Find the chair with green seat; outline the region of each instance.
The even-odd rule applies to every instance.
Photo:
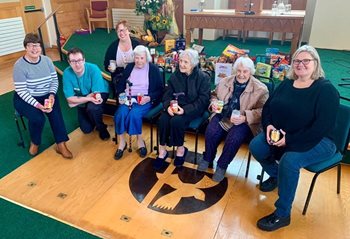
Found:
[[[341,193],[340,192],[341,170],[341,161],[345,154],[346,154],[350,138],[350,107],[344,105],[340,105],[338,111],[335,129],[334,130],[334,141],[337,147],[338,152],[332,157],[322,162],[305,167],[305,169],[311,172],[315,173],[311,183],[305,204],[303,210],[302,214],[305,215],[307,211],[312,194],[316,181],[317,177],[322,173],[331,169],[337,167],[337,194]]]

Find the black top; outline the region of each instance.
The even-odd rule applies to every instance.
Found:
[[[209,104],[210,92],[210,76],[203,72],[197,67],[195,67],[190,75],[183,74],[178,69],[171,75],[169,80],[167,89],[163,97],[163,106],[165,111],[169,106],[171,100],[175,99],[174,93],[185,93],[178,96],[178,105],[182,107],[185,115],[196,115],[201,116],[207,108]]]
[[[148,95],[151,99],[151,103],[155,105],[159,104],[162,96],[163,90],[163,86],[164,86],[161,74],[160,73],[158,66],[152,63],[149,63],[149,69],[148,78],[149,80]],[[126,81],[129,77],[133,69],[134,69],[135,63],[129,63],[126,67],[123,73],[123,76],[120,83],[119,84],[124,87],[120,90],[123,91],[126,89]]]
[[[323,137],[327,137],[332,138],[332,131],[335,125],[336,117],[339,104],[339,93],[329,81],[323,78],[316,79],[311,86],[307,88],[300,89],[293,86],[293,80],[284,80],[274,92],[264,106],[262,114],[262,120],[263,128],[266,132],[266,127],[271,124],[276,128],[284,130],[286,133],[285,139],[286,143],[286,151],[304,152],[312,148],[321,141]]]
[[[109,63],[110,65],[110,60],[116,60],[116,56],[119,43],[119,39],[115,40],[117,41],[112,42],[110,46],[108,48],[105,54],[104,63],[105,70],[108,72],[110,72],[108,69]],[[136,39],[132,38],[131,37],[132,49],[133,49],[138,45],[140,44]],[[113,78],[115,74],[120,73],[116,70],[115,72],[111,73],[111,78]]]

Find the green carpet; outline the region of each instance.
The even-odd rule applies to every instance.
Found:
[[[83,50],[87,61],[97,64],[105,73],[103,64],[105,53],[110,43],[116,39],[116,35],[113,29],[109,35],[105,29],[96,29],[96,31],[92,34],[81,35],[75,34],[71,37],[64,47],[67,51],[71,48],[77,46]],[[341,78],[350,77],[350,51],[341,51],[335,50],[317,49],[320,55],[322,64],[327,77],[339,91],[341,96],[350,98],[350,92],[349,88],[339,87],[338,84],[341,83]],[[221,39],[214,41],[203,40],[203,46],[205,46],[204,52],[209,56],[219,56],[229,43],[241,48],[250,50],[250,55],[253,56],[265,53],[266,48],[279,48],[281,52],[290,52],[290,42],[286,42],[283,46],[280,45],[280,41],[273,41],[271,45],[268,45],[268,39],[248,38],[245,43],[234,38],[226,38],[225,40]],[[342,100],[342,103],[350,106],[350,101]],[[164,52],[164,47],[158,47],[157,50]]]
[[[38,239],[45,238],[98,238],[89,234],[54,220],[11,203],[4,200],[0,199],[0,238],[34,238]],[[14,110],[12,100],[13,92],[0,96],[0,106],[1,110],[0,119],[2,130],[0,133],[1,140],[0,171],[0,178],[11,172],[32,158],[27,151],[27,147],[24,149],[17,146],[18,136],[14,120]],[[85,52],[87,61],[97,64],[103,71],[103,63],[105,51],[109,45],[116,37],[114,30],[108,35],[105,30],[98,29],[91,35],[73,35],[65,46],[66,51],[74,46],[78,46]],[[341,83],[340,79],[344,77],[350,77],[350,51],[341,51],[318,49],[326,75],[337,88],[342,96],[346,97],[350,97],[349,88],[338,87],[338,83]],[[267,39],[248,39],[245,44],[233,38],[227,38],[226,40],[204,41],[205,51],[209,57],[218,55],[223,51],[227,44],[232,44],[240,48],[250,49],[251,55],[264,54],[266,47],[273,47],[279,48],[282,52],[288,52],[290,48],[289,44],[280,47],[280,41],[275,41],[269,46]],[[67,129],[70,132],[77,128],[76,110],[68,107],[63,96],[61,86],[59,92],[60,102]],[[42,151],[54,143],[52,133],[47,122],[44,131],[40,151]],[[54,62],[62,70],[69,65],[65,62]],[[29,139],[28,132],[25,132],[25,141],[28,147]],[[350,163],[350,154],[348,154],[345,162]],[[350,101],[341,101],[345,104],[350,105]]]
[[[74,238],[79,239],[86,238],[91,239],[96,237],[67,225],[37,213],[11,203],[0,198],[0,238],[9,238],[13,239],[20,238],[34,238],[38,239],[43,238]],[[0,96],[0,110],[1,108],[0,120],[2,129],[0,133],[1,143],[0,168],[0,179],[32,158],[28,152],[28,146],[30,141],[28,132],[24,131],[24,137],[26,148],[18,147],[17,144],[19,137],[14,119],[13,92]],[[74,130],[78,127],[76,109],[70,109],[67,104],[60,87],[58,94],[67,130],[70,132]],[[42,143],[40,146],[40,152],[44,150],[55,142],[48,121],[46,121],[44,132],[42,136]]]

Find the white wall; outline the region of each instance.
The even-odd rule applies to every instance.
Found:
[[[320,0],[316,2],[314,17],[313,19],[309,43],[315,47],[320,48],[332,49],[341,50],[350,50],[350,25],[350,12],[349,14],[350,6],[350,0]]]
[[[54,24],[53,17],[49,17],[51,18],[46,22],[46,26],[48,30],[48,34],[49,42],[50,46],[48,47],[52,47],[52,45],[57,45],[56,42],[56,37]],[[42,0],[42,6],[43,4],[45,19],[51,12],[52,14],[51,1],[49,0]]]

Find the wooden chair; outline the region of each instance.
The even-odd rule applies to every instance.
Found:
[[[95,29],[93,21],[94,22],[106,22],[107,26],[107,30],[109,34],[110,33],[109,20],[109,4],[108,0],[90,0],[90,8],[86,8],[87,17],[88,21],[90,34],[92,33],[92,28]]]

